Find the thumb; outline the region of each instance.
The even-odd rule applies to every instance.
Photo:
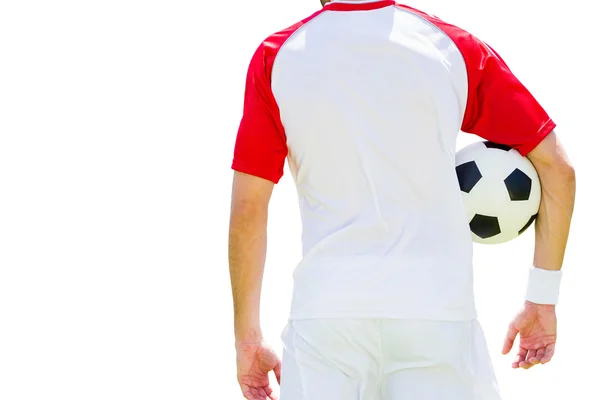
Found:
[[[519,332],[518,331],[513,323],[511,323],[508,329],[504,343],[502,351],[502,354],[506,355],[510,352],[513,346],[517,336]]]
[[[281,362],[278,362],[276,366],[275,366],[273,370],[278,384],[281,385]]]
[[[259,368],[262,372],[267,373],[274,369],[280,362],[278,357],[272,349],[265,346],[258,355],[258,364]]]

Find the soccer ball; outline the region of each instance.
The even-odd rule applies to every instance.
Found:
[[[482,141],[468,145],[456,153],[456,170],[466,212],[474,242],[484,244],[498,244],[513,240],[525,231],[536,220],[541,198],[541,186],[536,170],[530,161],[516,150],[508,146],[486,141]]]

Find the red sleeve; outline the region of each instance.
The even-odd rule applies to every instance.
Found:
[[[436,26],[452,39],[462,54],[466,67],[468,79],[468,92],[465,112],[461,129],[465,132],[477,135],[490,141],[511,146],[525,156],[539,144],[556,126],[541,106],[520,81],[516,78],[502,59],[491,47],[464,30],[426,13],[408,6],[398,4],[397,6],[408,10],[424,18]]]
[[[465,113],[462,126],[463,132],[475,134],[490,141],[511,146],[516,149],[524,156],[536,147],[556,126],[542,107],[520,81],[515,77],[501,57],[490,47],[471,35],[467,35],[466,39],[471,43],[457,43],[465,60],[468,77],[468,94]]]
[[[271,89],[271,72],[274,56],[270,55],[269,47],[263,43],[256,51],[249,65],[246,83],[243,113],[236,139],[232,169],[263,178],[277,183],[282,176],[286,158],[288,153],[285,134],[281,121],[278,107]]]

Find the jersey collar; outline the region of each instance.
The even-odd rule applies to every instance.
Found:
[[[377,9],[395,5],[397,1],[391,0],[358,0],[354,1],[350,0],[334,0],[324,5],[324,10],[329,11],[364,11]]]

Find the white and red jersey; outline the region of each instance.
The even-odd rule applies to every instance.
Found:
[[[456,139],[460,130],[499,143],[510,145],[526,156],[556,125],[493,49],[466,31],[425,13],[389,0],[377,1],[333,1],[318,12],[296,24],[265,39],[253,56],[248,71],[243,114],[234,151],[233,169],[277,182],[282,176],[286,158],[296,184],[302,220],[303,259],[294,271],[294,290],[290,319],[351,317],[463,320],[476,318],[472,273],[472,241],[455,172]]]

